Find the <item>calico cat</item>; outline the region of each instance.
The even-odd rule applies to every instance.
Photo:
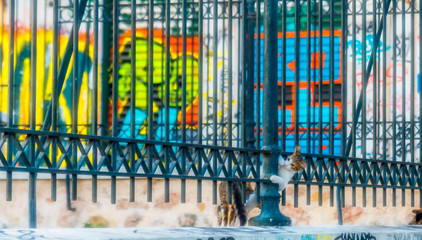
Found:
[[[296,146],[293,154],[291,155],[285,160],[280,156],[278,164],[278,175],[274,175],[270,177],[271,182],[279,185],[278,190],[283,191],[286,187],[288,183],[293,176],[293,175],[307,166],[305,161],[303,159],[301,154],[301,150],[300,146]],[[258,205],[257,200],[255,193],[250,195],[249,199],[246,204],[246,212],[248,213],[254,208]]]
[[[219,226],[234,226],[236,218],[239,217],[240,226],[245,226],[247,218],[245,207],[242,201],[242,195],[241,184],[238,182],[232,182],[232,204],[228,203],[228,182],[221,182],[218,189],[220,201],[217,208],[217,212],[218,222]],[[251,183],[247,182],[246,185],[246,198],[253,192],[253,187],[252,189]]]

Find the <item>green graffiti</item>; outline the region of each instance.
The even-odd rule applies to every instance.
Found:
[[[135,106],[140,109],[145,111],[147,108],[148,84],[148,43],[146,39],[136,39],[136,95]],[[154,43],[153,48],[152,67],[153,90],[154,95],[153,99],[156,106],[160,107],[164,106],[166,95],[166,70],[165,66],[166,62],[166,54],[165,47],[158,43]],[[169,87],[169,107],[182,107],[183,58],[174,54],[170,55]],[[129,42],[121,53],[121,58],[122,64],[119,70],[118,94],[121,101],[125,102],[130,97],[131,81],[131,66],[130,59],[131,55],[130,44]],[[186,56],[186,104],[191,104],[197,95],[198,85],[198,60],[191,56]]]

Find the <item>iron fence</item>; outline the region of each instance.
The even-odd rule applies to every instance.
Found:
[[[422,68],[420,39],[421,25],[420,2],[408,1],[261,0],[223,1],[183,0],[116,1],[106,0],[32,0],[30,6],[23,0],[2,1],[1,20],[0,148],[0,170],[7,172],[7,200],[12,200],[12,181],[15,170],[29,172],[30,227],[36,227],[36,189],[37,173],[51,173],[52,201],[56,199],[57,174],[71,175],[72,199],[77,198],[78,174],[92,175],[92,201],[96,201],[96,180],[99,175],[111,176],[111,201],[116,202],[116,176],[130,177],[130,200],[135,201],[134,185],[136,177],[148,178],[148,201],[152,200],[152,178],[165,178],[165,200],[169,201],[170,178],[182,180],[181,201],[185,201],[186,179],[197,179],[198,203],[202,198],[201,181],[213,180],[213,202],[217,202],[217,181],[256,182],[265,189],[263,199],[273,208],[278,201],[276,190],[269,182],[268,175],[276,171],[275,161],[279,154],[286,157],[295,145],[301,145],[308,167],[294,176],[294,207],[299,206],[298,185],[306,185],[306,203],[311,204],[311,186],[318,186],[318,202],[321,206],[323,187],[330,188],[330,205],[334,205],[334,187],[337,187],[337,204],[341,224],[341,208],[345,203],[345,187],[352,187],[352,204],[356,206],[356,188],[363,188],[362,204],[366,206],[366,188],[373,188],[373,205],[376,206],[377,189],[382,189],[383,205],[387,205],[387,188],[393,190],[392,205],[396,206],[396,190],[411,191],[411,206],[415,206],[415,191],[419,191],[419,201],[422,206],[422,170],[420,165],[422,97],[419,72]],[[284,191],[281,203],[286,203]],[[407,201],[402,193],[402,205]]]

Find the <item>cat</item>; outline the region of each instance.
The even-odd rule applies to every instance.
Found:
[[[411,222],[410,221],[409,225],[422,225],[422,209],[416,209],[412,210],[412,211],[415,215]]]
[[[241,184],[238,182],[232,182],[232,204],[228,204],[228,182],[221,182],[218,189],[220,202],[217,208],[217,212],[218,222],[219,226],[234,226],[235,222],[238,216],[239,220],[240,226],[244,226],[246,224],[247,218],[245,207],[242,201],[242,195]],[[246,198],[253,192],[253,189],[250,182],[246,182]]]
[[[285,160],[280,156],[278,163],[278,175],[274,175],[270,177],[271,182],[278,185],[278,191],[283,191],[294,174],[298,172],[307,166],[305,161],[303,159],[301,154],[301,150],[300,146],[296,146],[293,154],[291,155]],[[246,213],[248,213],[254,208],[258,206],[256,194],[252,193],[249,198],[246,204]]]

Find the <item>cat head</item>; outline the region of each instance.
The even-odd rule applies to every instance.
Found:
[[[291,155],[287,158],[287,162],[290,164],[290,168],[295,171],[297,172],[306,167],[307,165],[305,161],[303,159],[300,150],[301,152],[301,150],[300,146],[296,146],[293,154]]]

